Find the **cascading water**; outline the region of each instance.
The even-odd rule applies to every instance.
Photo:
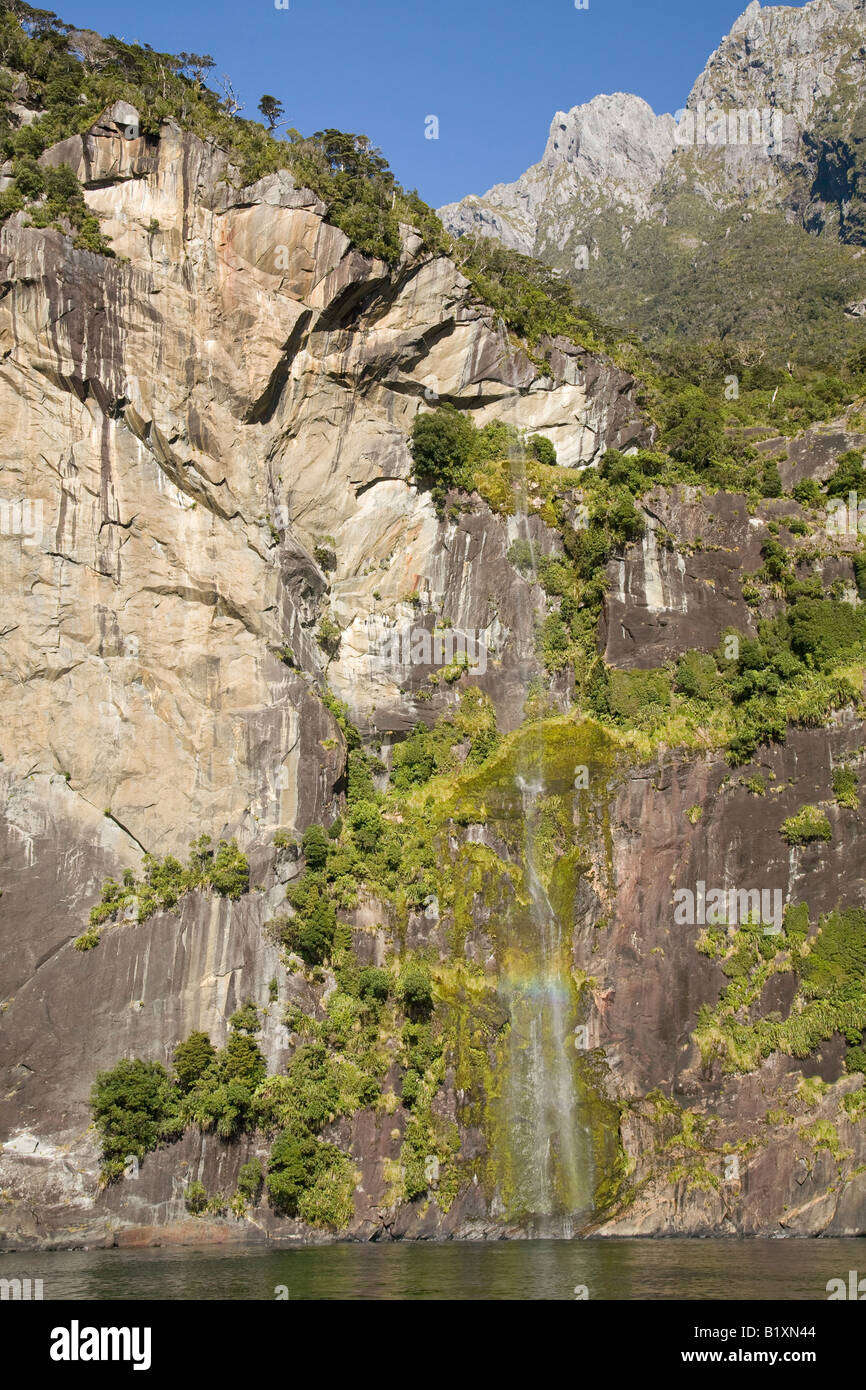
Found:
[[[511,1019],[506,1072],[502,1087],[503,1115],[508,1154],[503,1203],[505,1214],[528,1222],[535,1233],[572,1235],[574,1227],[593,1210],[592,1140],[583,1114],[577,1074],[577,998],[571,971],[570,924],[561,922],[544,885],[539,860],[545,790],[543,741],[540,733],[526,742],[516,780],[515,808],[522,817],[524,874],[528,905],[510,941],[500,991]],[[525,467],[520,459],[512,459],[512,478],[519,531],[532,548],[526,508]]]

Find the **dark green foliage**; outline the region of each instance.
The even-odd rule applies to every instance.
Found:
[[[421,1019],[427,1018],[432,1010],[433,1004],[432,979],[429,968],[425,963],[419,960],[411,960],[401,973],[398,989],[399,996],[407,1010],[413,1017]]]
[[[264,1177],[262,1162],[257,1158],[253,1158],[241,1166],[238,1174],[237,1189],[249,1204],[254,1205],[259,1197]]]
[[[470,466],[475,456],[475,427],[471,420],[449,404],[428,412],[421,412],[414,417],[410,444],[416,478],[431,490],[434,501],[441,508],[448,490],[454,488],[466,489],[471,486]]]
[[[102,1141],[103,1175],[109,1180],[120,1176],[129,1157],[143,1158],[147,1152],[179,1136],[182,1128],[170,1077],[161,1063],[123,1059],[112,1070],[98,1074],[91,1093],[94,1120]]]
[[[534,434],[528,439],[528,449],[530,456],[542,464],[548,466],[556,466],[557,458],[555,447],[549,439],[542,435]]]
[[[412,786],[422,784],[430,779],[437,770],[436,748],[426,725],[419,723],[408,737],[395,748],[392,764],[391,781],[398,790],[406,790]]]
[[[185,1193],[185,1205],[188,1212],[192,1215],[196,1216],[204,1214],[208,1204],[207,1190],[199,1180],[193,1180],[187,1187]]]
[[[722,462],[727,450],[722,413],[718,404],[711,400],[699,387],[688,387],[670,402],[667,411],[663,441],[674,459],[685,464],[699,472],[703,472]]]
[[[422,1079],[414,1069],[408,1069],[403,1078],[401,1088],[401,1102],[407,1109],[411,1109],[417,1099]]]
[[[808,955],[798,967],[807,994],[812,997],[834,998],[854,990],[862,993],[866,967],[866,911],[860,908],[853,908],[843,911],[837,911],[822,919],[820,931]]]
[[[866,613],[848,603],[817,599],[803,599],[793,605],[786,616],[791,648],[795,654],[820,669],[827,669],[841,657],[853,654],[866,640]]]
[[[786,819],[780,828],[781,837],[790,845],[800,845],[820,841],[829,841],[832,837],[832,831],[826,815],[820,808],[813,805],[806,805],[795,815]]]
[[[796,484],[792,490],[792,496],[803,505],[812,508],[820,506],[823,500],[820,486],[814,478],[808,478]]]
[[[383,773],[385,770],[382,762],[359,748],[349,753],[347,761],[347,786],[346,795],[349,805],[360,801],[375,802],[377,795],[373,778],[375,774]]]
[[[563,335],[589,348],[600,346],[608,336],[598,317],[580,305],[568,281],[559,277],[546,265],[505,247],[493,238],[463,237],[457,245],[456,256],[461,269],[480,298],[493,307],[509,328],[528,341],[532,347],[539,347],[543,338]]]
[[[441,1041],[434,1037],[432,1025],[429,1021],[410,1020],[404,1024],[401,1035],[401,1041],[405,1054],[406,1065],[420,1076],[424,1075],[427,1071],[442,1055],[443,1048]]]
[[[761,495],[766,498],[777,498],[783,495],[784,489],[778,468],[773,462],[768,462],[761,468],[759,476],[759,487]]]
[[[387,999],[390,991],[390,982],[388,974],[382,969],[372,966],[365,966],[360,970],[358,978],[358,994],[363,1000],[383,1002]]]
[[[833,769],[832,780],[833,791],[838,804],[855,810],[859,803],[857,792],[857,777],[851,768],[842,766]]]
[[[271,1148],[268,1164],[267,1189],[268,1198],[276,1211],[283,1215],[293,1217],[298,1214],[298,1205],[305,1192],[328,1165],[335,1151],[331,1145],[324,1144],[309,1133],[284,1131],[275,1140]]]
[[[224,896],[236,899],[249,890],[249,863],[234,840],[230,842],[221,841],[215,855],[209,835],[201,835],[190,847],[190,857],[186,866],[170,854],[162,860],[146,853],[142,860],[143,876],[141,882],[127,869],[121,886],[109,878],[103,886],[100,902],[90,911],[91,926],[98,926],[133,902],[137,902],[137,921],[142,923],[157,910],[172,910],[182,895],[190,891],[211,887]]]
[[[375,851],[380,841],[383,831],[383,824],[381,815],[376,805],[368,801],[361,801],[352,806],[349,818],[353,839],[362,854],[369,854]]]
[[[228,1038],[221,1068],[222,1079],[228,1082],[239,1081],[253,1089],[263,1079],[267,1072],[266,1062],[254,1039],[249,1034],[232,1031]]]
[[[237,1031],[254,1034],[260,1031],[261,1027],[258,1010],[252,1000],[247,1000],[231,1017],[229,1021],[230,1028]]]
[[[282,119],[284,114],[284,108],[277,98],[269,94],[264,94],[258,104],[258,109],[267,122],[269,132],[273,131]]]
[[[668,672],[664,670],[627,671],[611,670],[609,674],[609,707],[611,715],[620,720],[633,721],[638,714],[650,706],[667,707],[670,703],[671,681]]]
[[[764,563],[763,568],[765,576],[770,580],[791,582],[794,578],[789,553],[778,541],[771,537],[762,544],[761,552]]]
[[[307,868],[314,871],[323,868],[327,859],[329,848],[328,836],[322,827],[318,825],[312,825],[307,828],[302,838],[302,847]]]
[[[849,492],[853,491],[863,498],[866,494],[866,470],[862,450],[848,450],[838,457],[835,470],[824,485],[828,497],[841,497],[847,499]]]
[[[598,476],[615,486],[625,486],[634,494],[639,496],[657,483],[666,472],[670,473],[670,462],[665,456],[648,450],[639,450],[632,454],[626,455],[616,450],[607,450],[598,467]]]
[[[432,729],[419,722],[403,742],[395,746],[392,759],[391,781],[396,790],[407,790],[428,781],[432,776],[450,766],[455,745],[470,739],[469,761],[480,764],[490,755],[498,741],[495,712],[491,702],[477,687],[469,687],[462,691],[457,711],[441,717]]]
[[[270,925],[271,932],[284,947],[298,953],[308,965],[319,965],[330,955],[336,926],[336,910],[327,893],[327,882],[321,874],[308,872],[287,889],[287,900],[296,911],[293,917],[284,916],[275,918]]]
[[[713,700],[718,693],[721,681],[715,660],[710,654],[691,649],[681,657],[677,665],[675,677],[675,689],[686,697],[709,701]]]
[[[208,1072],[216,1057],[216,1052],[207,1034],[200,1031],[194,1031],[187,1039],[178,1044],[173,1055],[173,1062],[179,1088],[184,1094]]]

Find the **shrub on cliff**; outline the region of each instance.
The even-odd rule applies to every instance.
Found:
[[[800,845],[817,841],[829,841],[832,837],[832,830],[826,815],[818,806],[806,805],[794,816],[787,818],[780,828],[780,833],[789,845]]]
[[[91,1102],[95,1123],[101,1137],[103,1160],[102,1171],[104,1179],[109,1180],[121,1176],[129,1157],[142,1159],[147,1152],[178,1137],[183,1127],[169,1075],[161,1063],[122,1059],[112,1070],[98,1074],[91,1091]]]
[[[721,461],[727,451],[722,413],[717,403],[713,401],[699,387],[687,387],[680,395],[673,398],[668,405],[663,441],[673,458],[700,472]]]
[[[552,442],[546,436],[535,434],[528,439],[528,450],[531,457],[545,466],[555,466],[557,462],[556,450]]]
[[[202,1078],[212,1065],[216,1057],[216,1051],[206,1033],[194,1030],[187,1039],[179,1043],[173,1054],[173,1064],[180,1090],[184,1093],[188,1092],[194,1084]]]
[[[603,345],[610,335],[596,314],[579,303],[571,285],[550,267],[537,260],[506,247],[493,237],[465,236],[456,245],[456,260],[477,294],[494,309],[507,327],[526,339],[536,349],[543,338],[562,335],[590,349]]]
[[[714,658],[708,653],[695,650],[690,650],[681,657],[677,665],[674,684],[676,691],[688,697],[710,702],[716,698],[721,686],[721,681]]]
[[[419,412],[414,418],[410,445],[417,481],[431,488],[434,503],[441,509],[444,505],[446,493],[450,488],[467,488],[471,486],[470,465],[475,453],[475,428],[472,422],[449,404],[432,411]]]
[[[260,1159],[253,1158],[241,1166],[238,1174],[237,1189],[247,1204],[254,1205],[259,1197],[264,1177],[263,1167]]]
[[[185,1208],[193,1216],[203,1215],[207,1209],[208,1201],[207,1190],[199,1180],[192,1180],[185,1190]]]
[[[279,1214],[309,1220],[322,1225],[340,1227],[347,1224],[352,1214],[351,1192],[354,1186],[352,1168],[346,1156],[333,1145],[322,1142],[308,1133],[285,1131],[273,1143],[269,1157],[266,1187],[269,1200]]]
[[[236,900],[249,890],[249,865],[245,856],[239,849],[235,840],[229,842],[221,841],[208,873],[209,882],[220,895]]]
[[[336,914],[334,905],[329,899],[325,882],[319,875],[308,873],[287,889],[287,899],[296,912],[293,917],[283,916],[275,919],[272,928],[283,947],[296,952],[310,966],[321,964],[330,955],[336,927]]]
[[[426,1018],[432,1010],[433,1002],[432,980],[430,970],[426,963],[415,960],[409,962],[401,972],[398,989],[398,995],[408,1012],[415,1018]]]
[[[864,467],[864,455],[862,451],[853,449],[844,452],[838,457],[834,471],[824,485],[828,497],[839,497],[847,499],[849,492],[854,491],[861,499],[866,497],[866,467]]]
[[[304,833],[302,839],[302,849],[304,854],[306,867],[310,870],[317,870],[323,868],[327,860],[330,844],[328,836],[322,827],[318,825],[310,825]]]
[[[812,997],[832,998],[849,992],[852,987],[862,995],[866,973],[866,912],[858,907],[842,911],[836,911],[821,919],[820,929],[807,956],[797,967],[807,994]]]

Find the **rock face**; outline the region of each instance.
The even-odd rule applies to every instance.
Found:
[[[536,623],[545,613],[540,588],[507,558],[512,542],[529,534],[548,555],[555,539],[540,517],[506,518],[475,496],[454,520],[413,484],[407,441],[415,413],[437,400],[548,435],[567,468],[653,440],[630,375],[561,341],[550,345],[551,376],[514,347],[448,258],[429,256],[409,227],[395,269],[358,253],[313,196],[281,172],[240,190],[222,152],[167,123],[158,137],[138,135],[135,109],[119,107],[42,158],[77,170],[119,258],[71,250],[69,239],[10,220],[0,234],[0,412],[9,425],[0,442],[0,566],[10,603],[0,636],[2,837],[0,1056],[0,1245],[13,1248],[185,1240],[325,1238],[259,1205],[248,1221],[189,1221],[183,1196],[191,1178],[227,1193],[264,1142],[250,1136],[231,1144],[190,1131],[103,1191],[88,1099],[94,1074],[125,1056],[168,1062],[177,1043],[197,1028],[224,1043],[229,1015],[248,998],[292,1003],[321,1020],[334,978],[289,970],[263,932],[299,865],[273,847],[273,834],[330,822],[343,806],[347,747],[324,683],[345,702],[371,748],[454,706],[454,696],[382,654],[389,633],[442,620],[482,636],[492,655],[478,677],[505,732],[518,728],[537,668]],[[838,1037],[805,1062],[773,1055],[756,1071],[729,1075],[705,1064],[693,1035],[698,1008],[716,1004],[727,978],[671,913],[674,884],[748,882],[755,866],[791,902],[807,880],[813,913],[863,899],[862,812],[832,803],[833,766],[864,766],[862,728],[849,712],[760,755],[773,793],[753,796],[718,754],[586,755],[600,769],[591,806],[575,805],[564,944],[600,1075],[584,1074],[586,1102],[604,1111],[600,1177],[612,1192],[631,1173],[631,1202],[602,1206],[607,1233],[848,1233],[866,1230],[863,1127],[839,1108],[858,1080],[844,1071]],[[466,1057],[448,1063],[436,1115],[459,1135],[462,1170],[454,1200],[396,1201],[389,1194],[412,1112],[371,1105],[324,1127],[360,1170],[350,1235],[361,1239],[526,1233],[483,1179],[491,1142],[475,1072],[509,1021],[494,979],[509,957],[501,922],[525,926],[527,894],[518,888],[521,850],[507,839],[526,784],[482,779],[475,805],[450,817],[447,853],[471,865],[459,914],[431,900],[399,922],[386,904],[366,897],[345,914],[361,964],[381,964],[388,949],[423,947],[457,971],[451,1007],[465,1019]],[[647,499],[648,536],[613,562],[601,637],[612,665],[653,667],[688,647],[710,648],[728,623],[752,624],[734,575],[757,565],[763,532],[791,503],[748,516],[745,499],[685,493]],[[105,877],[138,868],[142,851],[180,855],[199,832],[235,837],[249,857],[251,891],[236,902],[191,892],[174,911],[112,926],[95,952],[73,949]],[[632,98],[620,98],[629,129],[609,141],[604,100],[565,120],[546,157],[570,159],[585,181],[607,170],[634,212],[655,180],[673,125]],[[827,475],[836,449],[860,438],[845,423],[792,445],[785,478]],[[777,831],[805,801],[830,806],[832,840],[790,849]],[[281,1071],[296,1045],[277,1007],[267,1007],[260,1042],[272,1072]],[[697,1166],[681,1114],[686,1105],[708,1124]],[[563,783],[571,789],[580,738],[564,718]],[[783,971],[767,980],[767,1012],[791,1004]],[[497,899],[484,878],[496,858],[516,875]],[[325,615],[342,630],[336,656],[317,638]],[[827,578],[854,582],[844,554]],[[550,680],[544,695],[564,709],[566,691]],[[742,1174],[726,1177],[730,1153],[742,1155]],[[643,184],[628,190],[633,162],[643,165]],[[803,1093],[802,1075],[819,1075],[824,1086]],[[544,763],[530,726],[525,753]]]
[[[566,268],[587,269],[581,255],[597,256],[608,251],[611,231],[626,244],[635,225],[651,219],[664,226],[673,195],[696,192],[710,209],[773,211],[784,205],[790,217],[814,228],[840,217],[839,229],[845,234],[844,202],[857,185],[834,191],[821,176],[824,137],[816,133],[830,114],[844,120],[865,97],[866,69],[861,40],[866,12],[863,0],[813,0],[801,7],[761,5],[753,0],[707,63],[678,116],[656,115],[642,99],[621,93],[596,97],[590,102],[554,116],[542,159],[515,182],[440,208],[441,219],[456,236],[471,232],[499,238],[508,246]]]
[[[543,376],[467,293],[467,283],[449,260],[424,254],[410,229],[396,270],[356,252],[315,197],[282,172],[238,192],[222,152],[166,123],[158,138],[138,136],[135,109],[119,103],[91,131],[47,150],[42,163],[72,165],[117,252],[117,260],[74,250],[61,234],[7,222],[0,235],[0,409],[8,425],[0,442],[3,586],[15,599],[3,628],[0,673],[6,719],[3,748],[3,1120],[6,1155],[57,1154],[86,1131],[89,1081],[109,1053],[164,1051],[199,1021],[218,1037],[233,1002],[272,977],[273,963],[258,940],[263,912],[243,904],[217,919],[206,904],[189,931],[165,927],[173,945],[130,928],[131,957],[104,958],[98,1022],[82,1013],[68,974],[88,962],[71,948],[105,877],[139,865],[141,851],[181,854],[198,831],[235,837],[253,858],[279,826],[297,833],[335,813],[345,762],[345,740],[320,696],[326,678],[365,731],[401,730],[448,707],[448,694],[417,707],[377,639],[416,616],[404,595],[418,593],[425,609],[495,642],[496,657],[480,680],[497,704],[503,728],[518,724],[534,663],[533,592],[504,556],[513,535],[482,503],[458,522],[439,521],[428,497],[413,485],[407,441],[414,414],[437,400],[550,435],[564,464],[589,464],[607,449],[651,441],[628,374],[564,344],[552,351],[553,376]],[[315,634],[325,613],[344,630],[339,657],[329,661]],[[325,570],[316,558],[320,542],[334,558]]]
[[[649,216],[653,192],[675,151],[676,123],[671,115],[656,116],[646,102],[633,95],[620,93],[595,97],[588,103],[554,115],[542,160],[512,185],[497,185],[482,197],[471,197],[438,210],[445,225],[457,236],[472,231],[495,236],[523,254],[536,254],[542,226],[555,219],[560,227],[560,251],[577,225],[610,208],[639,219]]]
[[[561,245],[566,244],[567,228],[582,216],[587,219],[606,209],[618,208],[639,219],[649,215],[653,192],[675,150],[676,123],[670,115],[655,116],[648,104],[636,96],[619,93],[595,97],[588,103],[554,115],[542,160],[512,185],[497,185],[481,198],[471,197],[438,210],[444,223],[457,236],[473,230],[499,237],[505,244],[528,255],[536,251],[541,224],[549,217],[554,204],[563,223]]]

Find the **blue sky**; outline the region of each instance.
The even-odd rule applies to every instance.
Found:
[[[657,112],[680,109],[705,61],[746,5],[747,0],[590,0],[587,10],[576,10],[574,0],[289,0],[289,8],[277,10],[273,1],[153,0],[140,8],[98,0],[42,0],[69,22],[168,51],[209,52],[216,60],[215,76],[227,71],[253,119],[260,95],[271,92],[283,102],[289,122],[306,134],[327,126],[365,133],[382,148],[400,181],[435,206],[514,178],[541,156],[552,116],[602,92],[629,91],[644,97]],[[438,117],[439,139],[425,139],[425,117]]]

